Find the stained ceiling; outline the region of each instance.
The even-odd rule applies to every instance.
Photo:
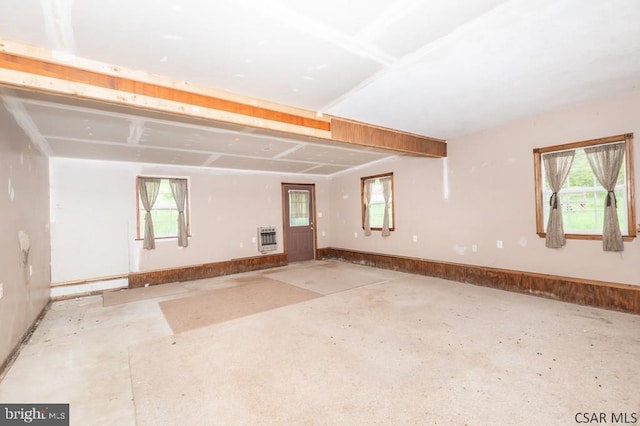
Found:
[[[0,3],[0,39],[48,49],[61,61],[78,57],[294,107],[432,137],[450,139],[528,115],[640,87],[640,3],[636,0],[397,0],[308,1],[292,0],[111,0],[107,3],[94,0],[7,0]],[[0,89],[4,104],[42,151],[52,156],[320,175],[330,175],[392,156],[395,152],[336,143],[329,144],[306,138],[159,114],[5,87]]]

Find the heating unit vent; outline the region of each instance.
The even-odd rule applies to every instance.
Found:
[[[272,226],[266,227],[258,227],[258,251],[262,253],[270,252],[277,250],[276,228]]]

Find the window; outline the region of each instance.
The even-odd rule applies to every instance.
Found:
[[[140,194],[141,179],[159,180],[159,186],[156,198],[152,205],[150,210],[153,223],[153,232],[155,238],[172,238],[179,237],[179,210],[177,206],[171,186],[171,181],[183,182],[184,188],[188,188],[188,184],[187,179],[179,179],[159,178],[139,177],[137,180],[137,238],[140,239],[144,238],[145,230],[145,218],[146,212]],[[184,214],[186,225],[187,235],[190,235],[189,206],[188,189],[185,195]]]
[[[557,194],[566,239],[602,239],[605,207],[608,197],[614,200],[621,234],[626,241],[635,237],[635,215],[633,202],[634,198],[632,156],[631,156],[633,134],[628,134],[605,138],[535,149],[534,156],[537,234],[546,238],[546,228],[553,205],[554,194],[545,169],[545,156],[560,153],[565,153],[574,159],[567,161],[570,166],[566,179]],[[623,156],[622,163],[611,194],[606,190],[595,175],[586,152],[597,147],[619,144]]]
[[[383,235],[388,235],[388,231],[393,231],[395,228],[395,221],[393,195],[393,173],[365,177],[361,178],[361,195],[362,217],[362,226],[367,236],[369,230],[379,230],[383,231]],[[385,215],[389,223],[385,225]]]
[[[310,203],[310,191],[306,190],[288,190],[289,198],[289,226],[293,227],[300,226],[310,226],[310,221],[309,207]]]

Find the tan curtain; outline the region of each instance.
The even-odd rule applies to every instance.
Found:
[[[391,196],[391,177],[380,178],[381,185],[382,183],[384,202],[384,207],[383,220],[382,231],[381,236],[390,236],[390,228],[389,224],[390,220],[390,210],[391,202],[390,204]]]
[[[370,205],[372,200],[374,180],[373,179],[365,180],[364,187],[364,198],[365,202],[364,209],[364,236],[371,236],[370,213]]]
[[[625,147],[625,143],[615,143],[617,144],[602,145],[585,149],[586,155],[594,174],[599,182],[607,192],[604,209],[603,246],[603,251],[623,251],[624,247],[617,214],[617,202],[614,191],[624,157]]]
[[[170,179],[170,185],[175,203],[178,210],[178,216],[177,220],[178,230],[178,247],[188,247],[188,237],[185,213],[186,198],[187,190],[187,181],[184,179]]]
[[[153,223],[151,214],[151,210],[157,198],[161,180],[154,178],[139,178],[138,184],[140,199],[146,212],[145,215],[145,227],[143,249],[155,249],[155,240]]]
[[[543,159],[547,180],[553,192],[549,201],[550,205],[548,221],[546,231],[546,238],[545,243],[548,248],[562,248],[566,243],[564,232],[561,205],[558,193],[563,185],[567,178],[576,152],[572,150],[568,151],[556,152],[543,155]]]

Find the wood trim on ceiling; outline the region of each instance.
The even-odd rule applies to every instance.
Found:
[[[215,97],[127,78],[115,76],[38,59],[0,52],[0,68],[32,74],[77,83],[139,95],[192,105],[274,121],[326,131],[330,131],[330,124],[327,120],[313,119],[308,117]],[[78,92],[77,97],[83,97]]]
[[[133,78],[134,73],[106,64],[102,67],[110,72],[89,69],[57,62],[51,59],[40,50],[6,44],[0,46],[0,84],[40,92],[160,112],[273,131],[287,135],[301,135],[315,137],[319,143],[339,142],[392,151],[413,156],[446,157],[446,141],[330,116],[323,117],[313,112],[250,98],[230,95],[230,99],[207,94],[213,90],[190,85],[193,90],[185,90],[175,87],[177,82],[146,74],[146,78]]]
[[[331,119],[331,133],[332,139],[368,147],[372,147],[423,156],[436,157],[446,157],[447,153],[447,146],[445,141],[438,139],[411,134],[390,129],[338,118],[335,117]]]

